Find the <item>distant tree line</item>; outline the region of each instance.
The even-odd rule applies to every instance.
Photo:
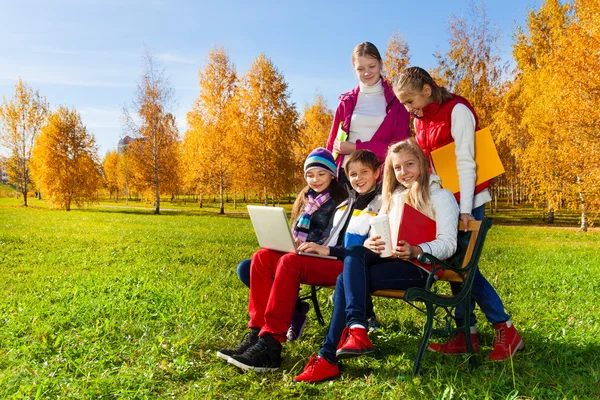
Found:
[[[15,97],[0,104],[0,143],[11,152],[5,164],[11,181],[19,187],[27,206],[27,192],[33,189],[44,191],[51,202],[68,210],[72,202],[79,206],[94,199],[98,189],[104,187],[114,196],[129,199],[132,193],[152,200],[158,214],[161,196],[196,195],[201,206],[205,196],[219,196],[222,214],[226,198],[259,194],[265,204],[298,191],[302,182],[302,161],[313,148],[325,145],[333,114],[320,94],[299,113],[290,96],[284,75],[265,54],[260,54],[244,75],[240,76],[225,49],[216,47],[211,50],[199,75],[199,94],[187,116],[188,129],[181,135],[171,110],[173,90],[156,60],[147,51],[143,72],[132,106],[124,108],[124,137],[118,149],[107,153],[101,163],[92,133],[87,131],[75,109],[59,108],[52,112],[45,99],[20,80],[16,84]],[[562,4],[559,0],[546,0],[538,10],[529,10],[526,25],[517,28],[512,49],[515,68],[511,71],[499,58],[499,33],[490,23],[483,3],[472,3],[468,17],[449,18],[449,52],[435,54],[438,65],[430,70],[437,83],[470,100],[478,113],[480,126],[491,128],[507,173],[495,183],[492,194],[509,196],[512,202],[528,202],[544,208],[549,222],[557,210],[564,208],[577,209],[581,212],[581,229],[585,230],[600,210],[600,106],[600,30],[595,18],[600,12],[600,2],[579,0]],[[398,31],[390,36],[384,59],[384,74],[391,82],[401,69],[410,64],[409,46]]]

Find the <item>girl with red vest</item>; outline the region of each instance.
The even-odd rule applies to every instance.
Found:
[[[414,116],[414,127],[417,141],[429,158],[431,170],[435,173],[429,154],[434,150],[452,142],[456,145],[457,168],[459,177],[460,193],[456,195],[460,208],[460,218],[465,224],[470,220],[483,220],[485,204],[492,200],[488,190],[489,181],[476,186],[476,165],[474,159],[474,134],[479,128],[476,113],[468,100],[452,93],[436,84],[427,71],[418,67],[410,67],[401,72],[394,86],[394,92],[407,111]],[[490,355],[492,360],[502,360],[510,357],[525,345],[512,323],[497,293],[477,268],[471,296],[495,328],[494,348]],[[431,344],[428,350],[450,354],[467,352],[464,334],[460,333],[444,344]],[[471,331],[474,348],[478,351],[477,332],[473,311],[475,302],[471,302]],[[464,317],[461,307],[456,307],[455,314],[457,327],[463,323]]]

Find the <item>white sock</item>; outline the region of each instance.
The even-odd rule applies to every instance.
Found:
[[[359,324],[353,324],[348,328],[352,329],[357,328],[363,329],[367,330],[366,329],[363,325]]]

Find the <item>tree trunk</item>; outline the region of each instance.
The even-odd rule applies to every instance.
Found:
[[[498,211],[498,196],[499,198],[501,194],[500,187],[498,187],[497,190],[497,197],[494,203],[495,212],[497,213]]]
[[[27,166],[24,162],[23,169],[23,185],[22,189],[23,199],[23,203],[24,207],[28,206],[27,192],[29,180],[28,182],[28,175]]]
[[[235,189],[234,191],[233,205],[234,211],[237,207],[236,201],[237,199],[237,192]]]
[[[159,215],[160,211],[160,195],[159,188],[158,165],[158,150],[157,137],[158,133],[155,127],[155,131],[153,133],[153,157],[154,177],[155,199],[155,209],[154,213]]]
[[[546,222],[549,224],[553,224],[554,222],[554,209],[550,209],[547,214],[547,218]]]
[[[577,182],[579,189],[578,193],[579,195],[581,207],[581,218],[580,231],[585,232],[587,232],[588,229],[587,220],[586,203],[585,198],[581,189],[582,185],[582,184],[581,180],[579,176],[577,176]]]
[[[220,200],[220,205],[219,214],[224,214],[224,198],[223,181],[222,176],[220,182],[219,186]]]
[[[202,208],[203,206],[203,194],[200,194],[199,199],[199,208]]]
[[[514,206],[515,204],[515,186],[512,182],[511,184],[511,205]]]
[[[263,188],[264,204],[264,206],[268,206],[269,204],[268,205],[268,200],[266,184],[265,184]]]

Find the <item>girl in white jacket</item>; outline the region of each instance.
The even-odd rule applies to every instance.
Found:
[[[384,258],[380,256],[386,245],[379,236],[370,236],[362,246],[350,247],[344,261],[344,271],[337,279],[334,300],[334,308],[327,336],[317,356],[312,357],[302,373],[293,380],[315,383],[339,377],[338,359],[354,357],[374,352],[373,346],[368,337],[366,328],[365,305],[368,293],[378,290],[389,289],[405,290],[411,287],[424,287],[430,271],[409,261],[425,251],[440,259],[446,259],[455,253],[457,245],[457,222],[459,214],[459,207],[452,193],[440,187],[439,178],[429,174],[428,163],[424,152],[412,138],[391,146],[386,157],[382,190],[383,204],[380,213],[389,215],[392,235],[392,244],[398,243],[390,257]],[[404,202],[436,221],[436,239],[425,243],[409,243],[403,240],[396,241]]]

